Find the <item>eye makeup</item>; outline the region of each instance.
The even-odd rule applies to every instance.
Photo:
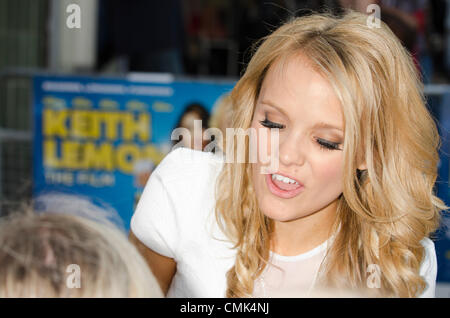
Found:
[[[316,141],[319,146],[322,150],[340,150],[339,147],[340,143],[331,142],[323,139],[316,138]],[[272,129],[276,128],[280,129],[284,129],[286,126],[282,124],[276,123],[269,120],[268,121],[267,114],[266,113],[265,119],[260,121],[259,121],[261,125],[267,128]]]
[[[267,117],[262,121],[260,121],[261,125],[265,126],[264,127],[272,129],[272,128],[276,128],[281,129],[285,128],[285,125],[279,124],[268,120]]]

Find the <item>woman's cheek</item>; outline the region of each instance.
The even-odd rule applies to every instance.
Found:
[[[323,160],[317,161],[315,167],[316,175],[324,182],[328,183],[334,181],[342,181],[343,171],[341,164],[341,160],[337,160],[336,158],[331,158],[328,160]]]

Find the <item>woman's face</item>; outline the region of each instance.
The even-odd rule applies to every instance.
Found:
[[[277,62],[270,67],[263,82],[257,102],[251,127],[256,128],[259,148],[262,129],[279,128],[279,161],[277,174],[261,174],[261,162],[252,164],[252,180],[260,209],[268,217],[276,221],[292,221],[315,213],[335,204],[343,189],[343,157],[344,121],[340,103],[328,81],[306,64],[306,60],[299,54],[283,63]],[[270,132],[268,142],[264,143],[265,149],[258,149],[258,153],[270,154]],[[277,180],[277,175],[292,179]]]

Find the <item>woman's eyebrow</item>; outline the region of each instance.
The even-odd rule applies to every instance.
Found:
[[[343,132],[343,129],[334,125],[324,122],[318,122],[320,123],[317,123],[311,128],[316,129],[331,129],[338,130],[342,132]]]
[[[282,108],[278,106],[274,103],[268,100],[263,100],[265,101],[261,101],[261,103],[269,106],[276,109],[277,110],[285,116],[288,117],[286,113]]]

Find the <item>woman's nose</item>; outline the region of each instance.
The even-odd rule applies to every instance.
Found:
[[[297,133],[291,133],[280,138],[279,147],[279,156],[281,164],[285,166],[294,165],[303,165],[305,160],[305,155],[307,151],[305,143],[305,137],[300,134],[301,133],[295,132]]]

